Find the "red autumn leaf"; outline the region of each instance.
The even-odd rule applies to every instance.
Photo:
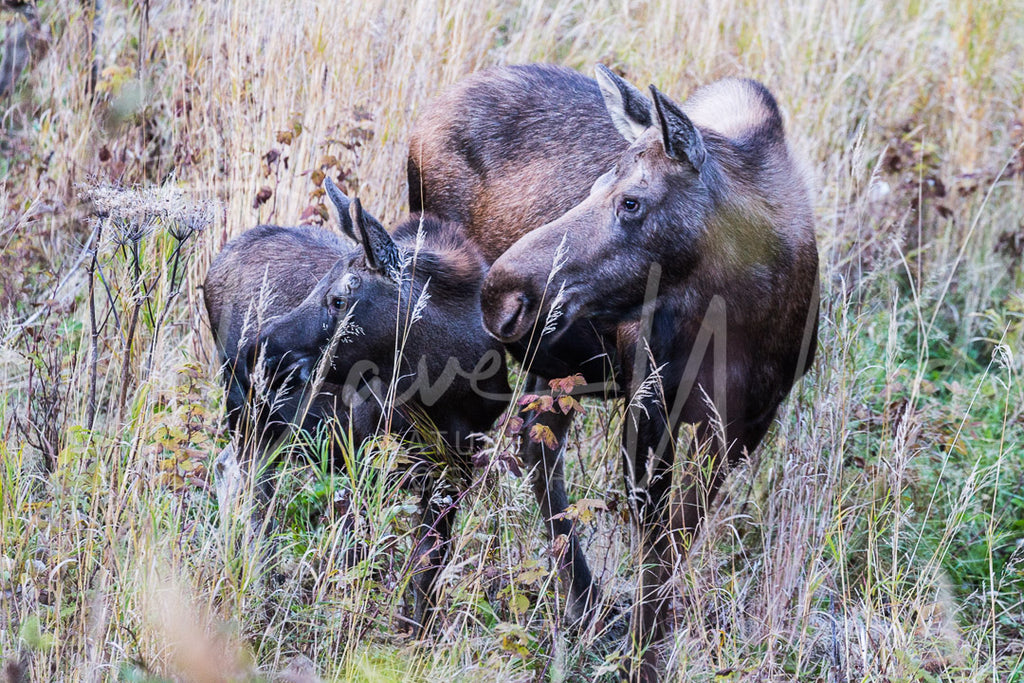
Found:
[[[300,217],[300,223],[304,225],[322,225],[328,218],[326,207],[321,204],[311,204],[304,209]]]
[[[508,435],[518,434],[520,432],[524,424],[524,419],[519,416],[513,416],[507,420],[505,430]]]
[[[271,197],[273,193],[272,188],[263,185],[257,193],[254,200],[253,208],[258,208],[268,201]]]
[[[523,412],[535,411],[539,413],[552,411],[554,401],[553,397],[549,395],[543,395],[538,397],[523,408]]]
[[[503,465],[509,472],[509,473],[518,478],[522,476],[522,463],[517,454],[509,450],[498,455],[497,462]]]
[[[518,401],[519,406],[524,406],[536,400],[539,397],[535,394],[524,394]]]
[[[566,394],[571,393],[576,386],[586,385],[585,379],[578,373],[568,377],[549,380],[549,385],[553,391],[560,392]]]

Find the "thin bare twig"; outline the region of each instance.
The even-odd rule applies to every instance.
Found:
[[[90,340],[89,353],[89,378],[86,428],[91,433],[94,426],[97,407],[96,399],[98,375],[98,344],[99,330],[97,324],[95,297],[95,275],[98,263],[98,248],[92,250],[92,258],[88,269],[89,295]],[[90,236],[90,243],[94,236],[98,246],[100,240],[104,219],[99,219],[96,224],[96,228]]]

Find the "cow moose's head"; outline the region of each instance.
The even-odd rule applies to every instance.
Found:
[[[775,228],[781,217],[772,215],[771,183],[758,176],[771,175],[771,168],[745,168],[746,147],[784,145],[781,120],[770,93],[754,81],[726,80],[695,92],[684,108],[651,86],[651,99],[600,64],[596,76],[614,127],[630,144],[613,168],[593,183],[589,197],[558,219],[527,234],[495,262],[484,283],[482,298],[486,326],[497,339],[509,344],[546,327],[552,340],[582,317],[614,323],[639,317],[651,268],[658,264],[660,287],[710,288],[737,275],[743,278],[770,269],[780,250]]]

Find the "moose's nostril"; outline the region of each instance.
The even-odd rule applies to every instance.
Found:
[[[496,332],[499,339],[505,342],[514,341],[523,335],[523,323],[525,312],[528,307],[529,301],[525,294],[521,292],[514,292],[506,295],[500,308],[500,317]]]
[[[507,338],[513,336],[516,330],[516,326],[521,316],[525,301],[525,298],[521,294],[517,295],[508,303],[511,304],[506,310],[506,319],[500,330],[501,335]]]

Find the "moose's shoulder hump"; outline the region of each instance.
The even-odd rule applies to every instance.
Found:
[[[684,111],[698,126],[715,132],[727,138],[736,140],[767,129],[781,136],[783,130],[781,117],[776,101],[764,85],[754,80],[730,78],[714,82],[698,89],[688,98],[683,106]]]
[[[444,282],[454,284],[461,288],[468,284],[477,283],[482,278],[485,267],[483,258],[474,242],[468,239],[462,226],[457,223],[440,220],[429,214],[413,214],[405,221],[396,227],[392,235],[396,242],[409,251],[415,248],[417,235],[421,230],[424,237],[422,246],[423,251],[419,256],[427,274]]]

